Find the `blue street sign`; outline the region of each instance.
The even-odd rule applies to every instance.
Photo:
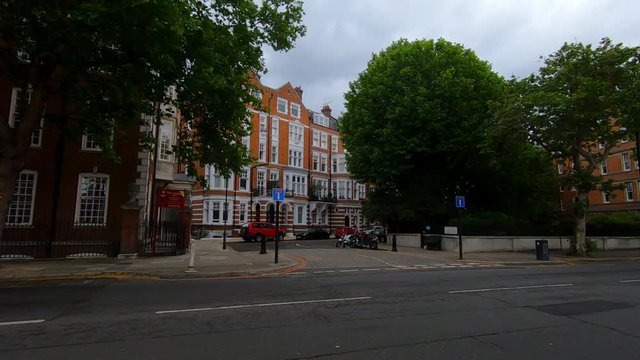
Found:
[[[273,201],[284,201],[285,199],[285,192],[283,188],[274,188],[272,192],[273,197]]]
[[[465,197],[463,196],[456,196],[455,198],[456,208],[465,208]]]

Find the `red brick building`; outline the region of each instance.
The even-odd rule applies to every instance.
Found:
[[[589,194],[589,212],[594,213],[599,213],[621,211],[636,211],[640,210],[640,171],[634,154],[636,146],[635,141],[622,141],[610,150],[610,154],[606,160],[599,166],[595,173],[602,176],[606,180],[613,180],[613,185],[621,186],[623,189],[616,189],[609,193],[598,190],[591,191]],[[572,214],[573,210],[573,200],[577,195],[575,189],[568,189],[561,187],[559,194],[559,206],[562,213]],[[560,176],[568,170],[566,164],[556,164],[558,175]]]
[[[256,80],[265,110],[251,109],[251,135],[242,140],[256,162],[244,168],[242,172],[225,179],[217,173],[213,166],[205,165],[198,172],[207,179],[208,188],[196,185],[193,192],[193,224],[220,235],[226,226],[231,233],[247,221],[267,221],[275,224],[276,205],[272,198],[272,188],[286,188],[286,201],[280,204],[280,222],[289,234],[317,226],[329,229],[344,225],[357,226],[364,225],[365,221],[361,214],[361,201],[366,195],[366,188],[350,179],[344,158],[345,151],[341,144],[337,120],[331,116],[331,110],[327,105],[318,113],[309,110],[303,105],[303,90],[288,83],[278,88],[267,87]]]
[[[152,126],[150,119],[144,119],[138,124],[133,124],[128,128],[115,129],[113,142],[121,161],[117,164],[105,158],[90,133],[77,137],[63,136],[57,125],[43,120],[40,128],[32,133],[31,144],[23,169],[18,178],[5,223],[5,229],[0,247],[0,257],[53,257],[99,255],[116,255],[121,252],[120,243],[123,221],[131,221],[133,215],[135,225],[143,226],[159,215],[170,218],[172,211],[156,211],[152,195],[160,189],[174,188],[186,194],[190,187],[190,182],[181,172],[170,152],[171,146],[175,143],[178,115],[164,119],[161,126]],[[5,115],[10,127],[15,127],[22,117],[22,97],[29,101],[29,91],[5,83],[0,85],[0,112]],[[154,136],[159,133],[158,144],[160,149],[156,160],[154,153],[140,149],[139,142],[143,132]],[[52,101],[47,104],[46,112],[56,113],[60,104]],[[138,204],[132,212],[121,208],[125,203]],[[140,231],[139,241],[144,241],[145,231]]]

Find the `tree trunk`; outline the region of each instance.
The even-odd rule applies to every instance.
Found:
[[[571,242],[571,247],[570,252],[578,256],[586,256],[586,214],[588,206],[588,193],[578,192],[578,198],[575,205],[575,221],[574,236]]]

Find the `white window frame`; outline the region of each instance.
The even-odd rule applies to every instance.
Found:
[[[557,170],[558,174],[564,174],[565,168],[564,164],[562,163],[558,163],[557,166]]]
[[[23,91],[21,88],[15,87],[11,89],[12,91],[10,107],[10,111],[8,121],[9,127],[15,128],[16,124],[16,118],[18,105],[18,94]],[[34,130],[31,136],[30,145],[32,147],[41,147],[43,131],[44,121],[44,116],[42,116],[39,123],[39,127]],[[26,105],[30,104],[31,100],[32,90],[30,85],[27,91],[27,97]],[[21,117],[18,122],[22,120],[22,114],[18,113]]]
[[[290,112],[291,116],[297,119],[300,119],[301,117],[301,108],[300,104],[292,102],[290,104]],[[295,108],[295,112],[294,110]]]
[[[289,150],[288,165],[291,166],[299,168],[303,168],[304,162],[304,156],[303,149],[299,148],[290,148]]]
[[[328,134],[321,132],[320,135],[321,139],[320,140],[320,147],[324,149],[328,149]]]
[[[283,114],[288,114],[288,100],[284,99],[285,98],[278,97],[277,100],[277,112]]]
[[[33,216],[36,196],[38,172],[31,170],[22,170],[16,180],[16,184],[13,195],[10,201],[5,223],[7,226],[26,225],[33,225]],[[27,208],[29,210],[28,215],[24,215]],[[28,177],[23,180],[23,176]],[[28,216],[28,221],[24,220]],[[32,176],[32,179],[27,178]]]
[[[249,191],[249,169],[247,168],[243,168],[241,172],[239,174],[239,191]],[[243,181],[244,180],[244,186],[242,185]]]
[[[247,222],[248,216],[248,204],[246,203],[241,203],[240,202],[238,211],[239,219],[239,223],[242,224],[246,222]]]
[[[625,182],[625,198],[627,202],[629,202],[633,201],[633,197],[634,193],[633,188],[633,183],[631,182]]]
[[[256,188],[258,189],[259,195],[260,196],[264,196],[266,195],[267,187],[267,171],[264,169],[259,169],[257,170],[256,183]]]
[[[328,155],[323,153],[321,154],[320,155],[320,164],[319,171],[326,173],[328,172]]]
[[[296,173],[285,173],[285,177],[284,186],[286,190],[290,191],[295,196],[307,196],[307,174],[304,175]]]
[[[82,137],[82,145],[81,149],[84,151],[97,151],[95,152],[102,151],[102,150],[97,144],[92,134],[83,134]],[[162,160],[162,158],[159,159]]]
[[[602,193],[603,204],[609,204],[610,202],[610,194],[607,192],[602,192]]]
[[[159,137],[158,156],[158,160],[166,162],[173,162],[173,152],[174,138],[173,121],[163,120],[161,125],[159,128],[159,134],[156,135]]]
[[[312,157],[312,170],[315,171],[319,171],[320,167],[320,154],[316,152],[313,152]]]
[[[260,161],[266,162],[267,151],[266,150],[266,141],[260,140],[259,144],[258,153],[258,157]]]
[[[276,164],[278,164],[279,152],[279,143],[274,141],[271,145],[270,156],[270,162]]]
[[[80,173],[78,177],[74,221],[76,225],[103,226],[107,224],[108,216],[108,211],[110,183],[110,174],[94,173]],[[98,222],[91,222],[81,221],[81,215],[83,184],[83,178],[99,178],[106,179],[106,188],[104,191],[104,207],[103,212],[102,221]],[[89,196],[89,198],[96,198],[98,197]],[[95,216],[89,216],[94,218],[98,218]]]
[[[263,113],[260,113],[259,120],[259,137],[262,139],[266,139],[267,135],[267,115]]]
[[[232,190],[234,187],[234,182],[235,176],[230,175],[230,176],[226,178],[221,175],[220,174],[213,165],[207,164],[205,167],[205,177],[207,181],[207,185],[208,189],[212,189],[223,190],[225,189],[225,182],[228,178],[228,186],[226,186],[226,190]]]
[[[279,118],[275,117],[272,117],[272,125],[271,123],[272,131],[271,136],[272,140],[277,141],[279,140]]]
[[[306,206],[304,205],[295,205],[294,208],[294,223],[295,225],[299,225],[306,224]]]
[[[303,147],[304,145],[304,128],[302,125],[294,123],[289,123],[289,144],[292,144],[296,146]]]
[[[601,176],[602,175],[607,175],[608,173],[608,169],[606,159],[605,159],[601,162],[600,167]]]
[[[223,225],[225,222],[225,209],[224,200],[218,199],[213,200],[205,200],[204,202],[203,223],[211,225]],[[232,207],[228,206],[226,208],[227,223],[232,220]],[[214,215],[217,211],[217,216]]]
[[[313,130],[312,139],[312,146],[316,147],[320,147],[320,132]]]
[[[338,141],[339,141],[337,136],[332,136],[331,139],[331,148],[332,152],[337,153],[338,151]]]
[[[622,154],[622,163],[623,171],[630,171],[631,169],[631,160],[630,153],[627,152]]]

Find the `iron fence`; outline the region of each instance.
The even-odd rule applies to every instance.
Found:
[[[185,254],[190,237],[190,229],[181,222],[171,221],[157,223],[140,225],[138,229],[138,255],[143,256],[179,255]]]
[[[20,225],[6,225],[0,243],[0,258],[11,259],[62,258],[81,257],[116,256],[119,249],[119,235],[111,229],[105,226],[100,226],[71,223],[58,223],[52,229],[44,226]]]

